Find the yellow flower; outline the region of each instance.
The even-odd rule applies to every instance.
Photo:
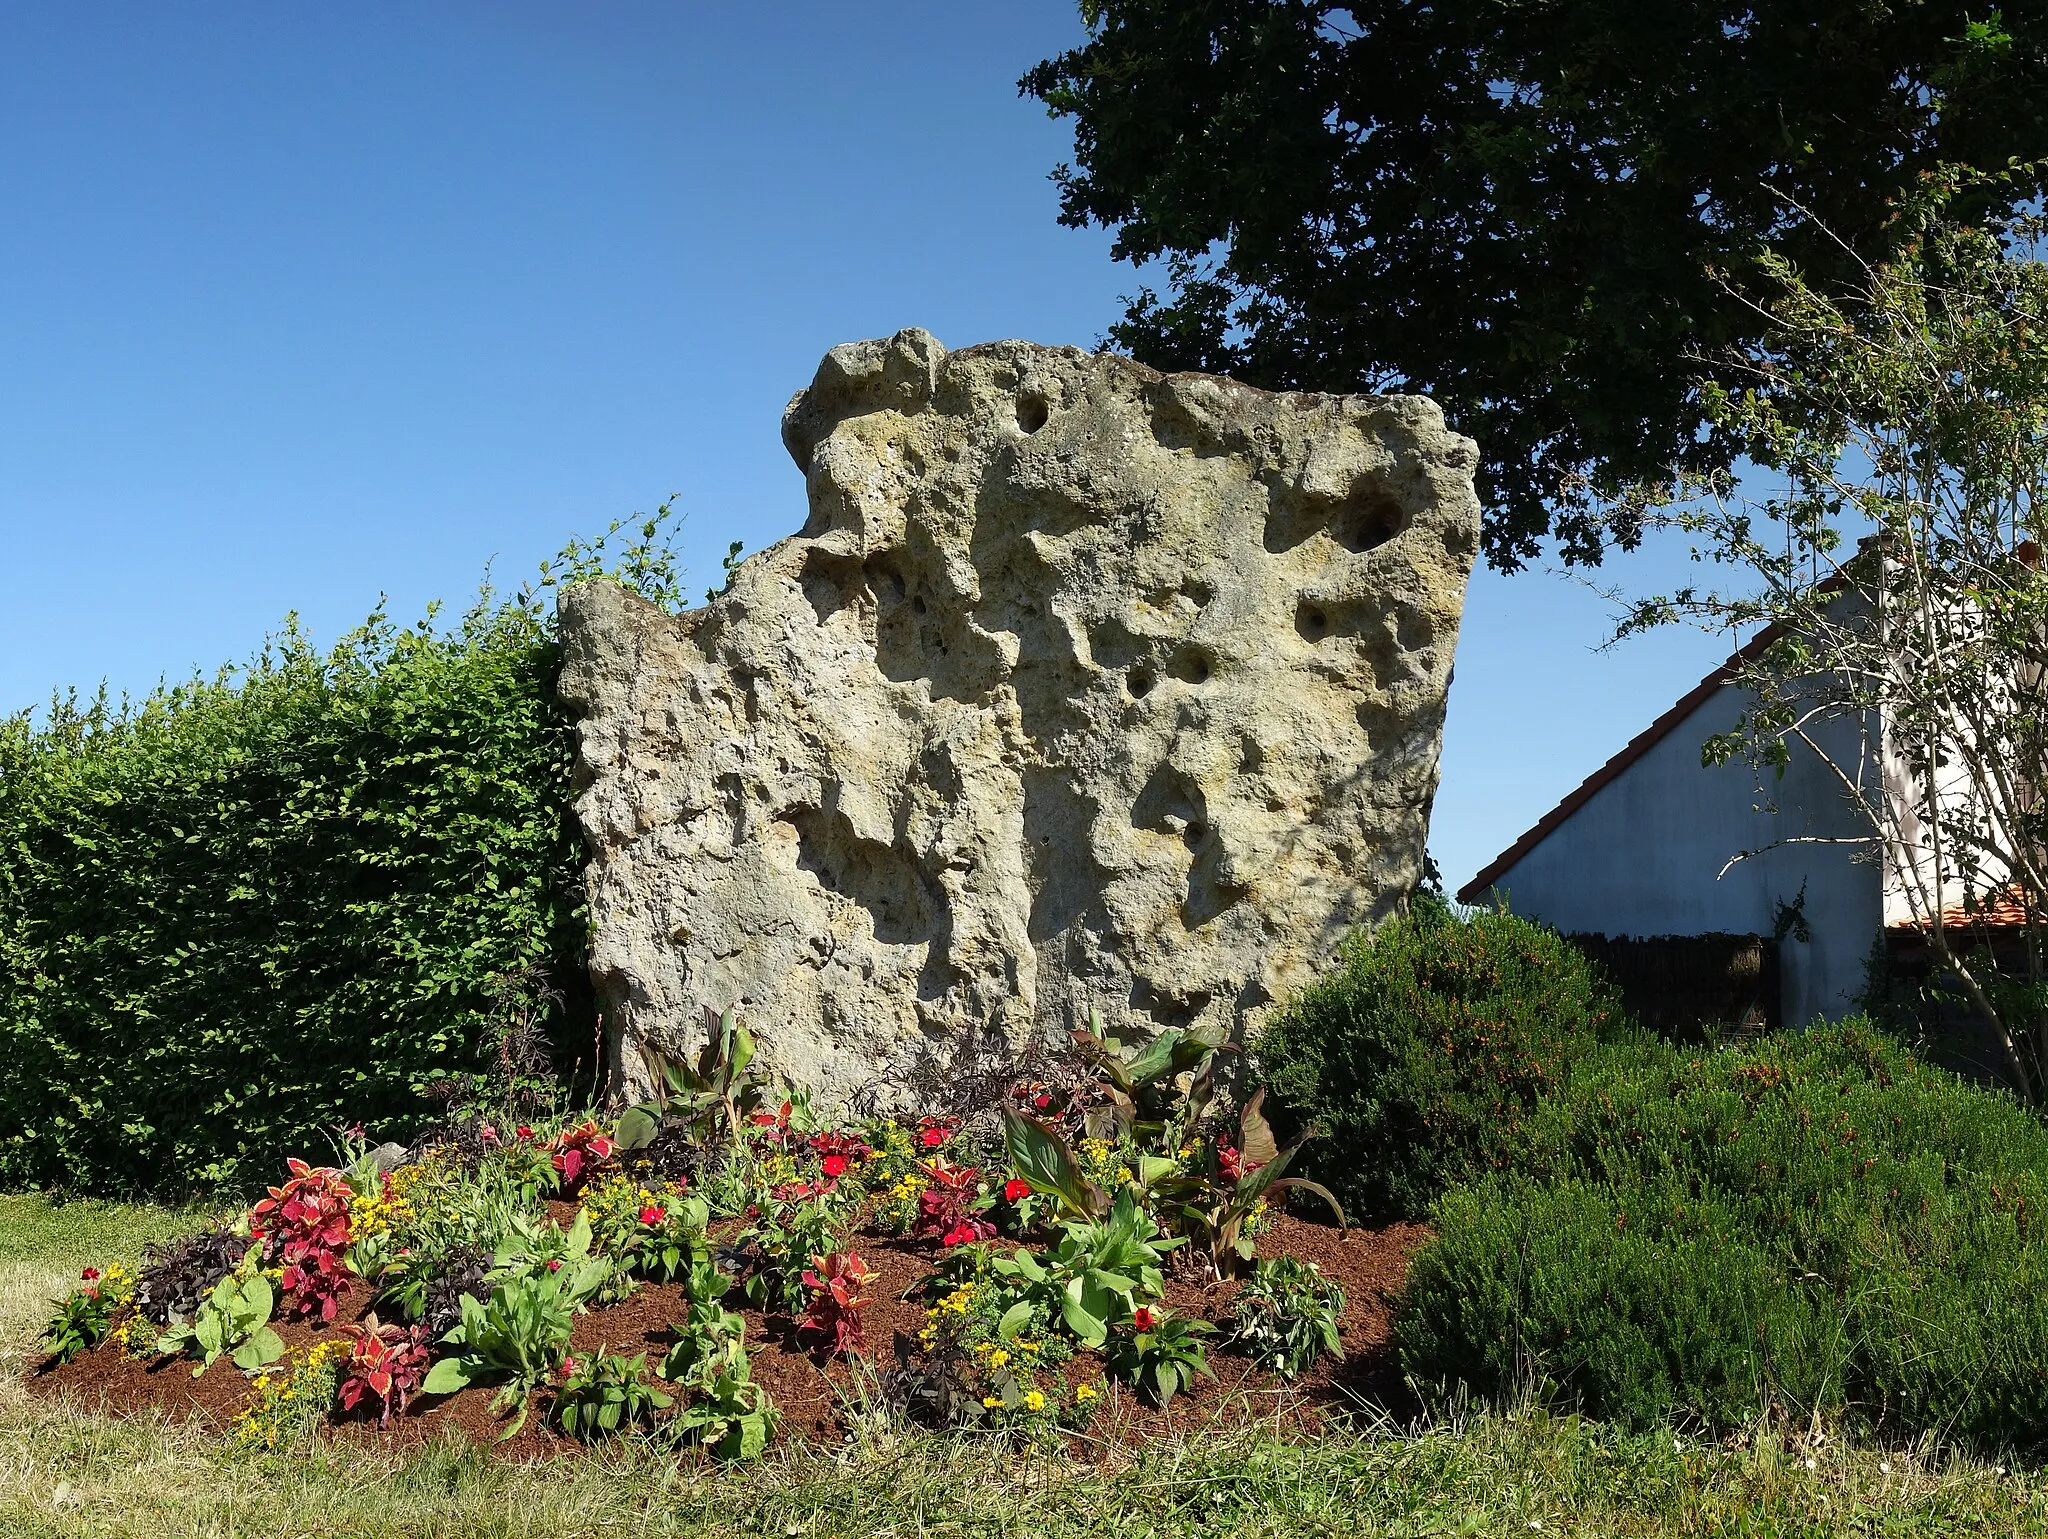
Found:
[[[1092,1385],[1084,1384],[1076,1388],[1075,1395],[1076,1403],[1084,1403],[1096,1399],[1098,1393]]]
[[[1031,1412],[1037,1412],[1043,1409],[1045,1402],[1044,1395],[1036,1390],[1030,1390],[1024,1397],[1024,1407]]]
[[[999,1396],[984,1396],[983,1404],[985,1408],[992,1409],[1000,1407],[1003,1403]]]
[[[999,1368],[1010,1360],[1010,1354],[1004,1350],[995,1350],[990,1357],[990,1366]]]

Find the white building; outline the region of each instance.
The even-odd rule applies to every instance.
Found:
[[[1807,940],[1783,934],[1779,954],[1782,1020],[1789,1025],[1852,1012],[1880,927],[1912,917],[1902,894],[1890,893],[1883,865],[1870,843],[1785,843],[1790,839],[1865,839],[1871,827],[1846,800],[1836,775],[1810,750],[1795,744],[1782,778],[1760,773],[1743,759],[1703,768],[1702,748],[1709,738],[1732,729],[1750,696],[1732,683],[1740,666],[1770,639],[1766,632],[1701,681],[1461,889],[1462,902],[1505,906],[1566,933],[1642,938],[1723,933],[1773,936],[1789,910],[1798,909]],[[1855,763],[1855,723],[1841,722],[1827,748],[1845,763]]]

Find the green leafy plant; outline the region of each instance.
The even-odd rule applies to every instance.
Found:
[[[1455,913],[1440,901],[1417,896],[1409,912],[1344,942],[1337,967],[1291,1002],[1252,1047],[1280,1121],[1322,1130],[1300,1155],[1299,1168],[1335,1193],[1347,1213],[1375,1218],[1420,1217],[1446,1186],[1513,1163],[1527,1144],[1531,1113],[1598,1044],[1623,1026],[1619,1002],[1581,954],[1555,933],[1506,912]]]
[[[686,1317],[677,1327],[677,1338],[658,1369],[660,1376],[676,1387],[683,1405],[665,1429],[673,1441],[704,1446],[721,1462],[738,1462],[757,1457],[766,1447],[781,1417],[764,1390],[752,1381],[743,1318],[724,1309],[720,1301],[732,1286],[732,1278],[708,1261],[694,1268],[685,1286],[692,1301]]]
[[[585,1359],[565,1358],[559,1368],[560,1380],[556,1393],[555,1415],[564,1432],[587,1443],[637,1423],[651,1421],[655,1412],[672,1407],[675,1398],[649,1380],[646,1352],[627,1358],[602,1349]]]
[[[744,1350],[735,1348],[716,1371],[689,1379],[689,1396],[667,1426],[671,1437],[679,1443],[700,1445],[722,1463],[739,1463],[759,1457],[766,1449],[782,1417],[763,1388],[751,1379],[750,1365]]]
[[[745,1284],[746,1296],[758,1307],[794,1314],[802,1311],[807,1301],[802,1272],[816,1257],[834,1255],[844,1248],[837,1233],[837,1217],[830,1196],[819,1194],[802,1200],[772,1204],[746,1233],[744,1243],[751,1254],[752,1268]]]
[[[434,1363],[422,1387],[429,1393],[446,1395],[478,1383],[501,1382],[501,1388],[491,1404],[495,1415],[517,1407],[517,1414],[499,1440],[510,1439],[525,1423],[528,1393],[545,1382],[554,1371],[573,1333],[575,1309],[597,1291],[610,1271],[602,1257],[594,1257],[574,1265],[555,1258],[504,1278],[483,1303],[466,1294],[461,1301],[461,1320],[444,1340],[459,1351]]]
[[[103,1277],[99,1268],[85,1268],[79,1285],[61,1302],[46,1327],[42,1338],[59,1363],[66,1363],[105,1340],[113,1326],[114,1317],[123,1304],[122,1291],[129,1281],[121,1268],[111,1265]]]
[[[251,1373],[283,1356],[284,1344],[269,1324],[277,1298],[269,1277],[246,1266],[221,1279],[209,1293],[190,1322],[174,1324],[159,1340],[159,1350],[168,1353],[196,1351],[202,1359],[192,1376],[199,1377],[222,1355],[230,1355],[236,1367]]]
[[[743,1316],[724,1309],[717,1295],[692,1300],[685,1319],[676,1326],[676,1338],[657,1371],[668,1381],[681,1384],[717,1375],[744,1351],[745,1325]]]
[[[1031,1295],[1047,1300],[1078,1341],[1097,1349],[1107,1340],[1112,1319],[1128,1307],[1157,1299],[1165,1288],[1160,1264],[1167,1253],[1185,1241],[1165,1236],[1127,1190],[1118,1194],[1108,1215],[1099,1221],[1069,1220],[1061,1225],[1053,1250],[1041,1256],[1020,1249],[1008,1258],[996,1258],[991,1265],[999,1275],[1020,1281]],[[1006,1331],[1029,1314],[1029,1299],[1016,1303],[1004,1322]]]
[[[1105,1031],[1099,1013],[1091,1010],[1089,1025],[1072,1033],[1073,1047],[1097,1075],[1103,1103],[1082,1113],[1088,1134],[1106,1138],[1134,1137],[1142,1143],[1172,1146],[1205,1115],[1216,1093],[1216,1071],[1222,1055],[1234,1051],[1224,1027],[1169,1028],[1146,1042],[1127,1044]]]
[[[736,1147],[742,1144],[747,1118],[760,1109],[769,1084],[752,1066],[758,1049],[752,1035],[728,1009],[712,1028],[694,1064],[671,1058],[649,1039],[639,1047],[653,1093],[650,1099],[626,1110],[617,1121],[617,1147],[626,1152],[647,1148],[670,1127],[680,1127],[704,1145],[723,1139]]]
[[[1219,1278],[1241,1269],[1255,1254],[1250,1221],[1275,1194],[1292,1188],[1313,1193],[1329,1205],[1341,1229],[1347,1226],[1343,1210],[1333,1193],[1316,1181],[1284,1174],[1310,1135],[1306,1134],[1284,1148],[1279,1145],[1261,1110],[1265,1092],[1262,1088],[1241,1108],[1236,1146],[1205,1145],[1199,1165],[1189,1172],[1176,1172],[1161,1181],[1157,1199],[1176,1227],[1197,1239]]]
[[[2048,1289],[2048,1132],[2028,1108],[1921,1064],[1896,1044],[1854,1021],[1771,1035],[1738,1048],[1703,1051],[1647,1037],[1606,1046],[1536,1111],[1521,1169],[1450,1190],[1432,1209],[1437,1238],[1415,1256],[1393,1324],[1405,1374],[1432,1395],[1533,1396],[1623,1425],[1649,1429],[1679,1418],[1726,1430],[1775,1408],[1796,1418],[1878,1425],[1909,1435],[1932,1429],[1977,1448],[2040,1447],[2048,1420],[2048,1319],[2037,1305]]]
[[[1302,1375],[1324,1352],[1342,1358],[1339,1325],[1345,1304],[1344,1292],[1315,1265],[1289,1256],[1259,1261],[1233,1302],[1237,1339],[1255,1360],[1291,1379]]]
[[[1109,1355],[1111,1370],[1135,1385],[1142,1396],[1163,1408],[1176,1393],[1191,1389],[1197,1377],[1214,1378],[1200,1336],[1214,1332],[1213,1325],[1158,1308],[1141,1305],[1134,1309],[1129,1330],[1116,1333]]]

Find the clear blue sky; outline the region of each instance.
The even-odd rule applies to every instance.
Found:
[[[566,539],[680,492],[692,571],[708,581],[728,540],[759,549],[802,522],[803,484],[778,442],[779,411],[832,343],[922,324],[952,347],[1005,336],[1093,346],[1134,283],[1100,233],[1060,229],[1048,169],[1071,151],[1066,130],[1015,93],[1020,72],[1081,34],[1072,0],[750,5],[668,4],[81,4],[0,9],[0,711],[33,706],[62,684],[131,690],[249,655],[289,610],[323,641],[358,621],[385,591],[400,618],[471,593],[487,561],[514,582]],[[1597,656],[1607,611],[1573,584],[1539,573],[1476,580],[1458,662],[1433,844],[1455,886],[1719,659],[1712,642],[1673,635]],[[1669,564],[1636,561],[1607,575],[1655,587]]]

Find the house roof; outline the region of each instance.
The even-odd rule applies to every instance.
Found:
[[[1460,889],[1457,895],[1461,902],[1476,903],[1485,899],[1497,880],[1671,732],[1783,634],[1783,627],[1771,624],[1735,652],[1645,728]]]
[[[1952,905],[1943,911],[1941,918],[1944,929],[2006,929],[2025,928],[2026,912],[2013,887],[1995,894],[1976,899],[1973,903]],[[1887,928],[1894,932],[1923,932],[1932,928],[1929,920],[1905,919],[1892,922]]]

